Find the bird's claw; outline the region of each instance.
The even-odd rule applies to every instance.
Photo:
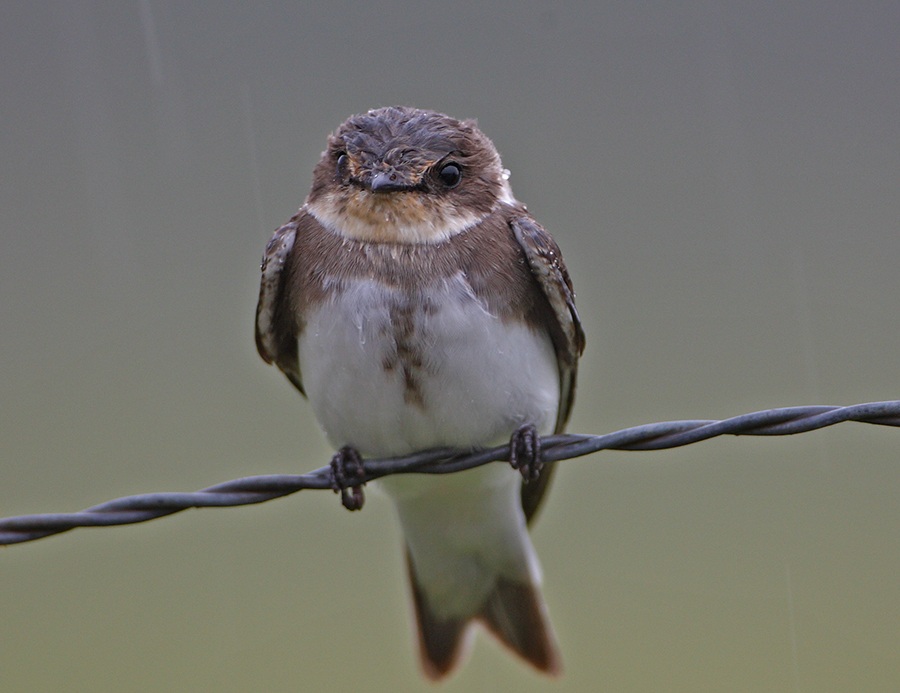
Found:
[[[345,446],[335,453],[330,463],[332,475],[331,486],[335,493],[340,493],[342,505],[349,510],[359,510],[363,507],[365,499],[363,489],[365,482],[365,471],[362,458],[357,450],[350,446]]]
[[[525,483],[537,480],[544,465],[542,457],[540,438],[534,425],[526,424],[516,430],[511,437],[509,460],[512,467],[520,472]]]

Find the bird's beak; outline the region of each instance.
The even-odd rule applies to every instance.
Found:
[[[377,193],[386,193],[412,189],[414,186],[410,180],[401,173],[394,170],[388,171],[380,171],[371,176],[368,186],[371,191]]]

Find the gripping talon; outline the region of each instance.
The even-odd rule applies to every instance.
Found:
[[[542,457],[540,438],[534,425],[526,423],[514,432],[510,440],[510,453],[509,458],[511,466],[522,474],[524,483],[537,480],[544,465]]]
[[[342,505],[350,511],[359,510],[363,507],[365,499],[363,489],[365,481],[365,471],[362,459],[357,450],[350,446],[345,446],[335,453],[330,463],[332,474],[331,486],[335,493],[340,493]]]

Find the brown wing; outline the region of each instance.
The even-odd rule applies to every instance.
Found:
[[[578,358],[584,350],[585,338],[574,300],[574,291],[559,248],[550,235],[532,217],[520,216],[510,220],[511,230],[524,253],[533,276],[541,289],[550,309],[550,331],[557,357],[560,380],[560,402],[556,422],[555,433],[562,432],[568,420],[574,400]],[[527,520],[532,520],[550,483],[556,465],[548,464],[543,470],[539,479],[522,487],[522,504]]]
[[[297,228],[296,219],[276,230],[266,247],[261,266],[261,278],[259,298],[256,312],[255,335],[258,352],[267,363],[274,363],[304,395],[297,351],[297,330],[296,319],[291,310],[287,286],[290,273],[290,261]]]

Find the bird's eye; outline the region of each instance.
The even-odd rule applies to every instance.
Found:
[[[438,175],[442,184],[449,188],[456,187],[460,182],[462,175],[460,168],[456,163],[446,163],[439,171]]]
[[[349,158],[347,154],[341,151],[337,158],[336,164],[337,168],[337,172],[339,176],[343,176],[349,164]]]

